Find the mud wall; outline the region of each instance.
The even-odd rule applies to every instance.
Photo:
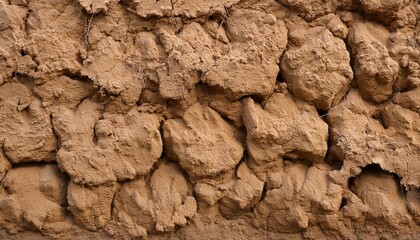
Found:
[[[0,0],[0,223],[2,239],[137,239],[367,239],[417,238],[420,230],[420,5],[418,0],[343,0],[216,0],[198,1],[176,0],[56,0]]]

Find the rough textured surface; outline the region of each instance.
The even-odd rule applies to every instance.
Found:
[[[415,0],[147,0],[0,0],[0,239],[340,239],[420,239],[420,2]]]
[[[105,226],[105,225],[111,218],[111,205],[115,194],[118,188],[118,184],[114,183],[114,184],[91,187],[81,186],[74,183],[70,182],[67,189],[67,198],[69,206],[68,208],[73,215],[76,222],[89,230],[96,230]]]
[[[345,43],[340,39],[334,36],[329,30],[322,27],[310,28],[307,32],[298,29],[291,33],[296,38],[294,40],[298,46],[289,48],[284,55],[282,59],[281,69],[284,77],[289,86],[289,88],[293,95],[314,105],[319,109],[328,110],[339,102],[345,95],[349,88],[353,75],[350,65],[350,56],[346,49]]]
[[[192,218],[196,213],[197,207],[195,198],[191,196],[191,187],[178,166],[174,163],[167,163],[163,162],[152,174],[150,181],[146,182],[144,178],[138,179],[132,182],[124,184],[115,196],[115,206],[113,213],[118,222],[123,224],[130,235],[136,237],[145,236],[149,233],[170,231],[174,229],[176,225],[182,226],[186,225],[188,220]],[[112,235],[117,236],[122,233],[117,232]]]
[[[389,57],[388,51],[384,45],[382,44],[371,35],[369,30],[363,25],[360,24],[355,26],[350,30],[349,37],[349,41],[354,59],[355,65],[354,64],[356,82],[359,86],[360,93],[368,100],[376,102],[381,102],[386,100],[393,94],[393,84],[395,83],[399,68],[398,63]]]
[[[53,115],[54,128],[61,140],[61,147],[57,154],[57,161],[64,171],[68,173],[76,183],[96,185],[129,179],[132,179],[138,175],[148,173],[161,154],[162,150],[162,142],[159,130],[160,124],[157,116],[144,113],[140,113],[134,109],[128,112],[125,115],[104,113],[102,119],[100,119],[100,105],[89,100],[84,100],[79,106],[75,113],[68,109],[63,108],[61,112]]]
[[[163,127],[166,151],[172,159],[179,161],[180,165],[186,170],[190,177],[197,178],[216,175],[234,168],[238,164],[242,157],[244,149],[239,137],[234,128],[221,118],[219,114],[210,108],[199,104],[195,104],[188,109],[185,113],[182,120],[178,119],[166,121]]]
[[[139,17],[160,17],[181,16],[187,18],[195,18],[201,16],[205,16],[217,13],[217,14],[221,14],[225,13],[227,8],[239,2],[239,0],[212,0],[203,2],[189,1],[165,0],[160,1],[148,0],[144,1],[136,0],[127,0],[123,2],[131,8],[129,10],[136,13]]]
[[[303,159],[313,163],[322,162],[327,151],[328,130],[328,126],[318,115],[315,108],[299,101],[294,101],[290,95],[281,93],[274,93],[264,104],[264,109],[259,105],[254,103],[253,99],[246,99],[244,103],[244,121],[247,132],[247,148],[250,158],[257,164],[267,170],[271,163],[275,164],[279,162],[284,158],[300,160],[298,159]]]
[[[41,105],[40,101],[32,96],[29,89],[23,85],[18,83],[7,83],[0,86],[0,109],[1,113],[0,120],[0,135],[4,153],[12,163],[21,163],[37,161],[52,161],[55,157],[55,153],[57,146],[57,142],[52,129],[50,118]]]
[[[2,222],[2,227],[12,232],[16,232],[18,228],[23,227],[32,230],[52,232],[66,230],[70,230],[66,223],[66,191],[67,179],[55,164],[44,165],[29,167],[20,167],[14,168],[9,171],[4,179],[3,186],[2,198],[0,202],[0,211]]]

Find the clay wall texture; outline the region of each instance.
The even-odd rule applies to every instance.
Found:
[[[0,0],[0,230],[0,239],[377,239],[420,239],[420,0],[72,0]]]

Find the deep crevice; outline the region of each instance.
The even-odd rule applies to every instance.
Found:
[[[163,128],[165,121],[166,120],[162,120],[160,123],[159,130],[160,137],[162,142],[162,152],[160,157],[159,158],[159,159],[163,159],[166,156],[165,149],[164,132],[164,126]]]
[[[29,162],[17,163],[13,163],[13,165],[12,169],[28,167],[43,166],[51,164],[57,165],[58,167],[58,163],[54,161],[46,162],[48,161],[39,161],[37,162]]]
[[[329,111],[322,109],[317,109],[318,114],[321,119],[328,124],[327,119],[327,118]]]
[[[344,163],[343,161],[337,159],[337,158],[334,158],[330,159],[326,159],[325,161],[328,165],[332,167],[333,170],[339,170],[337,171],[341,170],[342,167]]]
[[[324,157],[324,162],[325,162],[329,165],[335,170],[341,170],[342,167],[344,163],[344,161],[338,157],[335,151],[334,152],[334,147],[335,145],[332,138],[331,127],[329,126],[328,132],[327,152],[325,158]],[[328,122],[327,121],[325,122],[329,125]]]
[[[376,112],[378,113],[373,114],[371,117],[379,122],[384,129],[387,129],[388,127],[385,123],[381,112]]]
[[[98,138],[96,134],[95,128],[93,128],[93,137],[92,141],[95,146],[98,146]]]
[[[64,70],[63,70],[62,74],[67,77],[73,80],[75,80],[85,82],[92,82],[92,81],[88,76],[82,75],[80,71],[74,72],[71,71],[67,69],[66,69]]]
[[[352,191],[353,191],[354,184],[355,180],[355,177],[350,177],[348,180],[348,184],[347,184],[349,189]]]
[[[340,205],[339,210],[340,210],[347,205],[348,201],[347,202],[347,198],[343,197]]]
[[[267,183],[264,183],[263,190],[260,198],[258,202],[259,203],[261,203],[265,198],[268,190],[267,187]],[[252,208],[251,213],[253,210]]]
[[[352,52],[352,48],[350,42],[348,34],[345,40],[344,38],[343,41],[345,44],[347,52],[349,53],[350,63],[349,62],[352,72],[352,77],[351,81],[349,85],[354,87],[357,88],[356,84],[355,69],[355,60],[354,56]],[[347,92],[343,98],[344,100],[348,93],[349,92]]]
[[[402,177],[401,177],[397,174],[393,172],[388,171],[384,169],[382,169],[380,165],[373,163],[366,165],[362,170],[357,176],[351,177],[348,180],[348,186],[351,191],[353,191],[354,183],[356,178],[361,175],[364,174],[376,175],[385,174],[391,175],[397,184],[398,190],[403,198],[405,198],[407,192],[406,188],[402,185],[401,181]]]
[[[280,73],[283,71],[280,70],[276,78],[276,82],[285,83],[286,83],[286,82],[282,74]],[[280,59],[282,57],[281,55]]]
[[[23,49],[20,50],[20,54],[23,58],[23,56],[27,55],[26,51]]]
[[[110,206],[110,213],[111,219],[113,219],[113,215],[115,203],[115,199],[120,190],[123,186],[123,184],[120,184],[117,189],[113,195]]]
[[[265,98],[263,96],[257,95],[251,95],[247,96],[252,98],[250,99],[253,99],[254,102],[260,104],[261,106],[265,106],[264,105]]]

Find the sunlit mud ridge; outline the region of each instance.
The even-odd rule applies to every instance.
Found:
[[[410,0],[149,0],[0,0],[0,239],[366,239],[420,239],[420,1]]]

